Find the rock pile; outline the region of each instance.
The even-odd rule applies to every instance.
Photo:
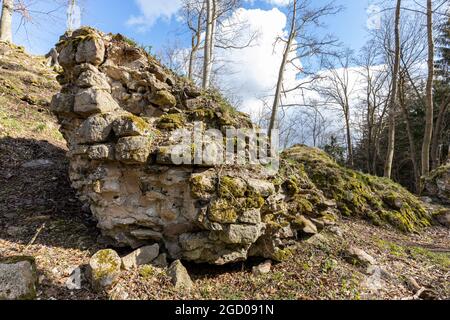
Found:
[[[70,161],[70,178],[82,201],[88,203],[104,236],[112,238],[116,244],[135,248],[156,243],[169,258],[220,264],[243,260],[250,256],[258,256],[280,261],[290,255],[289,247],[300,238],[313,235],[329,224],[333,224],[340,214],[379,217],[378,221],[398,222],[408,230],[428,223],[423,209],[414,197],[405,191],[394,200],[398,186],[386,187],[384,183],[340,167],[324,154],[316,149],[298,146],[283,154],[280,171],[276,172],[264,165],[210,164],[206,161],[192,164],[175,162],[173,155],[187,150],[177,149],[182,139],[196,133],[200,122],[200,134],[211,128],[223,133],[233,128],[255,129],[247,115],[237,112],[219,95],[213,92],[203,92],[187,80],[174,74],[129,40],[120,35],[107,35],[90,28],[82,28],[62,38],[58,45],[59,63],[65,71],[57,78],[62,85],[62,91],[53,98],[52,107],[61,125],[61,131],[67,141]],[[189,155],[197,156],[207,146],[216,147],[216,139],[204,140],[203,145],[187,145]],[[226,138],[226,144],[236,144],[236,140]],[[330,188],[330,183],[335,183],[337,190]],[[382,190],[391,191],[380,197]],[[183,134],[174,134],[183,128]]]
[[[36,296],[36,290],[38,282],[35,259],[33,257],[23,256],[18,256],[16,257],[0,258],[0,300],[33,300]]]
[[[431,172],[428,177],[424,179],[425,193],[440,202],[444,204],[450,204],[450,164],[447,164],[440,167]]]

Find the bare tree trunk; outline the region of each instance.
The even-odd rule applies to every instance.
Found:
[[[399,104],[401,108],[405,121],[409,145],[410,158],[413,166],[414,176],[414,184],[415,190],[418,194],[420,191],[419,185],[420,181],[420,171],[416,156],[417,152],[413,135],[411,125],[408,108],[406,107],[405,100],[404,91],[403,87],[404,83],[403,78],[399,87]]]
[[[207,86],[209,87],[211,84],[211,78],[213,66],[214,54],[215,42],[215,38],[217,23],[217,0],[212,0],[212,15],[210,39],[210,45],[209,49],[210,51],[208,67],[208,81]]]
[[[428,75],[426,89],[426,108],[425,131],[422,148],[422,167],[421,174],[424,176],[428,175],[430,168],[430,147],[432,138],[433,130],[433,90],[434,68],[434,50],[433,27],[433,23],[432,0],[427,0],[427,23],[428,45]]]
[[[440,161],[439,150],[439,141],[443,123],[444,122],[445,114],[449,105],[449,103],[446,97],[441,103],[433,132],[433,136],[431,144],[431,169],[433,170],[437,168],[441,163]]]
[[[203,74],[203,78],[202,85],[203,89],[207,89],[209,85],[210,81],[210,74],[209,72],[210,68],[209,64],[211,63],[211,41],[213,13],[213,7],[212,0],[206,0],[207,19],[206,22],[206,31],[204,49],[204,53]]]
[[[12,42],[12,17],[14,1],[12,0],[3,0],[3,1],[0,26],[0,41]]]
[[[201,42],[201,36],[203,17],[203,13],[205,9],[205,2],[203,1],[202,7],[198,14],[195,28],[194,26],[190,27],[191,31],[193,32],[191,40],[191,51],[189,56],[188,69],[188,78],[193,81],[194,73],[194,68],[195,62],[197,55],[198,50],[199,50]]]
[[[393,74],[392,85],[392,89],[389,106],[389,119],[388,142],[387,153],[385,162],[384,171],[384,176],[391,179],[392,170],[392,166],[394,154],[395,146],[395,120],[396,112],[397,96],[398,78],[400,62],[400,30],[401,0],[397,0],[396,10],[395,15],[395,53]]]
[[[346,106],[345,118],[347,142],[348,160],[350,167],[353,167],[354,165],[353,149],[352,142],[351,132],[350,125],[350,119],[349,108],[350,107]]]
[[[269,137],[271,137],[276,124],[278,108],[280,103],[282,91],[285,70],[292,44],[296,36],[296,21],[297,5],[297,1],[295,0],[293,2],[293,10],[291,19],[291,24],[289,33],[289,37],[285,47],[285,52],[284,50],[282,61],[279,69],[278,78],[277,82],[275,95],[273,104],[268,132]]]

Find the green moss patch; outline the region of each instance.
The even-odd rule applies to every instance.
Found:
[[[403,231],[411,232],[421,227],[429,226],[431,218],[418,198],[396,183],[389,179],[368,175],[345,168],[339,165],[324,152],[316,148],[298,145],[282,153],[282,166],[278,180],[286,179],[282,186],[295,200],[296,205],[295,209],[307,211],[314,210],[309,203],[296,195],[306,188],[319,190],[327,198],[336,200],[338,208],[344,216],[359,216],[372,221],[377,224],[388,223]]]

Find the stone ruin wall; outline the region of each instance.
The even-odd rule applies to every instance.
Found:
[[[52,109],[58,118],[69,149],[70,167],[70,178],[82,201],[89,204],[103,234],[121,246],[139,247],[146,244],[159,243],[171,258],[218,264],[244,260],[249,256],[259,256],[280,260],[290,253],[288,248],[301,233],[310,234],[317,232],[315,224],[303,216],[299,217],[296,224],[272,225],[267,217],[287,210],[285,191],[271,183],[273,178],[262,168],[243,168],[184,165],[173,165],[170,156],[170,147],[177,143],[170,132],[181,127],[192,129],[193,121],[204,121],[205,127],[223,130],[231,126],[252,128],[252,124],[246,115],[233,111],[216,95],[203,92],[184,79],[177,76],[162,66],[152,57],[120,35],[107,35],[89,28],[83,28],[61,38],[57,46],[60,64],[64,70],[57,79],[62,85],[61,92],[53,98]]]

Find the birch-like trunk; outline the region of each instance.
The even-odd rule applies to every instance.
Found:
[[[397,100],[398,78],[400,62],[400,30],[401,0],[397,0],[396,10],[395,15],[395,52],[394,65],[392,79],[392,89],[389,106],[389,119],[388,140],[388,144],[385,162],[384,171],[384,176],[391,179],[392,169],[392,165],[394,156],[395,144],[395,121]]]
[[[410,118],[408,109],[406,105],[405,100],[404,81],[401,81],[401,83],[399,86],[399,103],[401,111],[402,111],[405,122],[409,145],[409,149],[410,157],[413,167],[414,175],[414,183],[416,193],[420,192],[419,188],[420,176],[420,171],[416,156],[417,152],[416,151],[416,147]]]
[[[1,15],[0,28],[0,41],[11,42],[12,42],[12,24],[13,4],[14,0],[3,0],[2,11]]]
[[[427,24],[428,46],[428,75],[426,87],[426,105],[425,126],[425,130],[423,142],[422,146],[421,165],[422,170],[421,171],[422,176],[428,175],[430,170],[430,147],[432,138],[433,130],[433,90],[434,68],[434,46],[433,31],[432,0],[427,0]]]

